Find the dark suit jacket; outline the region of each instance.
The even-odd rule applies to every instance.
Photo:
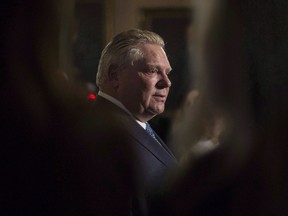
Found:
[[[148,205],[152,190],[153,187],[157,187],[158,184],[161,184],[166,172],[177,165],[177,161],[173,154],[157,134],[155,135],[161,144],[157,143],[130,115],[114,104],[102,97],[98,96],[92,110],[99,114],[106,116],[108,122],[111,120],[111,124],[121,125],[128,137],[134,153],[135,159],[132,163],[134,163],[134,168],[135,188],[132,200],[131,209],[132,215],[148,215],[149,207]],[[110,115],[113,120],[109,119]],[[106,121],[106,125],[110,125]],[[111,136],[113,136],[113,132],[111,132]]]

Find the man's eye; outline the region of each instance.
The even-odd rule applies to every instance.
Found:
[[[156,68],[152,68],[151,70],[150,68],[150,73],[158,73],[158,69]]]

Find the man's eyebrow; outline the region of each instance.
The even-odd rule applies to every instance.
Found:
[[[160,64],[148,64],[146,65],[150,68],[163,69],[162,65]],[[170,72],[171,70],[172,72],[172,68],[170,66],[167,70]]]

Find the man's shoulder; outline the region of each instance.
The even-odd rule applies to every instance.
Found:
[[[122,127],[127,127],[127,125],[136,124],[137,124],[137,122],[133,120],[131,116],[126,112],[115,104],[104,98],[100,97],[98,97],[93,104],[91,104],[92,115],[94,115],[99,122],[103,122],[103,125],[107,125],[111,124],[115,125],[119,125]]]
[[[118,107],[114,104],[106,99],[99,96],[100,97],[97,97],[95,101],[91,104],[91,106],[93,113],[98,114],[115,114],[119,112],[120,111]]]

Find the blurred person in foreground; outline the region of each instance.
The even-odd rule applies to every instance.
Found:
[[[197,34],[194,41],[196,69],[199,73],[198,89],[202,96],[199,102],[198,113],[211,108],[220,111],[225,121],[225,125],[218,148],[201,157],[196,161],[188,161],[171,185],[171,189],[166,195],[165,215],[175,215],[179,216],[188,215],[229,215],[233,216],[244,215],[288,215],[288,161],[287,157],[288,147],[287,142],[288,102],[287,98],[288,86],[288,64],[287,60],[288,52],[288,1],[269,1],[251,0],[231,1],[226,0],[210,1],[195,1],[195,30]],[[190,142],[190,132],[187,126],[192,123],[188,122],[182,125],[178,123],[184,130],[185,144]],[[188,114],[187,117],[192,121],[192,116]]]
[[[203,110],[203,106],[199,111],[199,105],[202,96],[198,90],[193,89],[188,92],[186,96],[185,103],[180,107],[172,118],[172,122],[171,130],[169,134],[169,143],[173,143],[172,147],[175,154],[181,164],[185,163],[186,159],[192,160],[197,159],[215,149],[219,146],[221,137],[223,133],[225,126],[224,118],[221,112],[216,110],[214,107],[206,107]],[[187,140],[187,133],[189,133],[189,143]],[[182,126],[185,125],[185,128]]]
[[[133,177],[131,164],[132,154],[125,136],[118,127],[110,125],[109,133],[105,130],[105,123],[100,125],[97,121],[102,117],[92,115],[84,90],[78,86],[77,82],[72,83],[64,79],[63,73],[73,73],[60,68],[59,39],[66,35],[65,29],[70,25],[69,21],[61,18],[72,13],[68,6],[71,1],[45,0],[38,1],[10,0],[1,2],[1,65],[1,79],[0,83],[1,113],[0,127],[1,135],[0,215],[70,215],[129,215],[130,200],[129,196]],[[68,43],[70,38],[65,38]],[[113,136],[109,135],[114,130]]]
[[[136,29],[132,29],[120,33],[114,37],[110,43],[103,49],[99,64],[96,83],[100,90],[93,109],[95,113],[102,113],[109,122],[110,115],[116,115],[118,122],[127,133],[131,140],[136,159],[134,164],[136,183],[135,193],[133,194],[131,210],[132,215],[147,215],[149,207],[148,202],[151,193],[150,188],[161,183],[162,176],[170,169],[178,163],[172,153],[158,135],[153,131],[148,123],[152,118],[164,111],[166,101],[171,83],[168,76],[172,69],[167,58],[164,48],[164,42],[162,38],[155,33],[148,31]],[[111,137],[115,133],[111,130]]]

